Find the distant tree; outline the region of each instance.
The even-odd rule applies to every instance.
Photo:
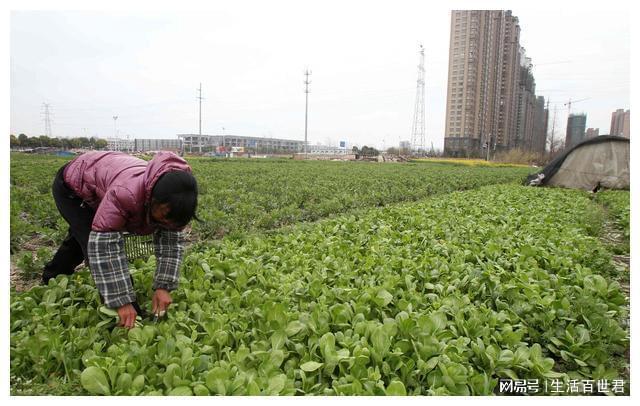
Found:
[[[85,137],[63,138],[51,138],[45,135],[41,135],[36,137],[29,137],[24,134],[18,134],[20,136],[10,135],[10,146],[13,147],[31,148],[40,147],[47,147],[67,149],[79,148],[104,149],[108,146],[108,142],[104,139],[93,137],[89,138]]]
[[[359,154],[359,150],[357,146],[353,146],[352,149],[352,153],[355,154]]]
[[[389,147],[386,151],[388,154],[397,155],[399,154],[399,149],[395,147]]]
[[[362,149],[360,151],[361,154],[367,156],[372,156],[379,155],[379,151],[376,149],[372,147],[365,146],[362,147]]]
[[[62,146],[62,141],[58,138],[54,138],[50,139],[50,146],[52,147],[61,148]]]
[[[29,140],[27,136],[25,134],[21,133],[18,137],[18,142],[21,147],[28,147],[29,145]]]
[[[79,137],[78,140],[80,147],[85,148],[89,148],[91,147],[91,143],[88,137]]]
[[[34,144],[38,147],[52,147],[53,139],[52,139],[45,135],[40,135],[40,136],[32,138]]]
[[[94,148],[99,150],[104,149],[108,146],[108,142],[106,140],[102,139],[98,139],[95,141]]]

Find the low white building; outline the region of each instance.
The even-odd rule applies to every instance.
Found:
[[[345,148],[337,147],[333,146],[313,145],[309,145],[308,150],[308,154],[331,155],[343,155],[352,154],[352,151]]]
[[[137,152],[160,151],[172,151],[177,152],[181,150],[182,142],[180,139],[143,139],[139,138],[133,139],[109,138],[111,139],[107,139],[107,149],[113,151]]]
[[[135,149],[135,140],[115,138],[108,138],[107,141],[107,149],[111,151],[120,151],[133,152]]]
[[[182,142],[180,139],[135,139],[134,150],[138,152],[155,151],[176,151],[176,152],[181,150]]]
[[[226,151],[230,151],[234,147],[243,147],[245,152],[254,153],[265,153],[269,154],[276,153],[292,153],[304,151],[304,141],[281,139],[276,138],[256,137],[242,136],[230,134],[228,135],[218,135],[178,134],[178,138],[182,141],[185,152],[207,152],[216,150],[219,147],[223,147]]]

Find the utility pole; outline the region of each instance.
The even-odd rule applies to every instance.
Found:
[[[490,148],[491,142],[491,134],[489,134],[487,145],[487,154],[486,161],[489,161]]]
[[[545,148],[548,136],[549,131],[548,127],[550,115],[550,109],[549,111],[550,102],[550,98],[547,98],[545,112],[545,128],[544,126],[545,132]],[[544,151],[547,148],[543,149],[543,153],[544,155]]]
[[[50,138],[52,137],[51,125],[50,110],[49,111],[50,104],[46,103],[43,103],[43,107],[44,109],[43,113],[44,115],[45,131],[45,135]]]
[[[550,158],[552,158],[555,151],[554,150],[555,146],[554,142],[555,131],[556,121],[557,109],[557,105],[554,105],[554,112],[552,124],[551,138],[550,153]]]
[[[114,121],[114,138],[117,138],[117,132],[116,121],[118,118],[118,116],[114,116],[112,117]]]
[[[411,149],[416,152],[425,149],[425,78],[424,55],[424,48],[422,44],[420,44],[420,55],[418,69],[418,76],[416,90],[416,95],[411,140]]]
[[[311,75],[311,71],[307,69],[305,72],[305,82],[304,80],[305,86],[305,135],[304,148],[305,160],[307,157],[307,140],[308,120],[308,104],[309,84],[311,83],[309,80],[309,75]]]
[[[202,133],[201,128],[202,130],[201,108],[202,100],[203,100],[202,95],[202,86],[200,82],[199,88],[196,90],[200,93],[199,94],[197,98],[199,101],[199,125],[198,142],[199,152],[202,153],[202,143],[201,145],[202,137]]]

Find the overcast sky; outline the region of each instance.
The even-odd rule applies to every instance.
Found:
[[[519,2],[452,2],[436,6],[428,1],[362,2],[245,2],[233,1],[191,12],[140,8],[127,11],[12,11],[10,18],[10,133],[44,134],[43,103],[50,103],[53,136],[94,136],[144,138],[175,138],[178,133],[198,133],[197,87],[202,83],[202,133],[211,134],[231,134],[304,140],[304,70],[312,70],[309,100],[309,142],[335,144],[344,139],[350,145],[390,147],[410,138],[416,92],[418,44],[423,42],[426,53],[426,118],[427,146],[443,147],[451,8],[510,8],[520,21],[522,44],[533,61],[538,94],[551,99],[551,117],[557,105],[557,134],[564,136],[567,113],[564,101],[588,98],[572,105],[572,112],[586,112],[588,127],[599,127],[601,135],[609,132],[611,112],[618,108],[630,108],[630,18],[624,2],[606,2],[613,9],[604,10],[572,3],[539,1],[525,9],[517,7]]]

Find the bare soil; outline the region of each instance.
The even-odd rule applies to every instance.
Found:
[[[20,273],[20,271],[17,267],[15,263],[11,259],[10,266],[10,286],[15,288],[16,291],[21,292],[26,291],[39,284],[40,281],[35,279],[33,280],[25,280]]]

